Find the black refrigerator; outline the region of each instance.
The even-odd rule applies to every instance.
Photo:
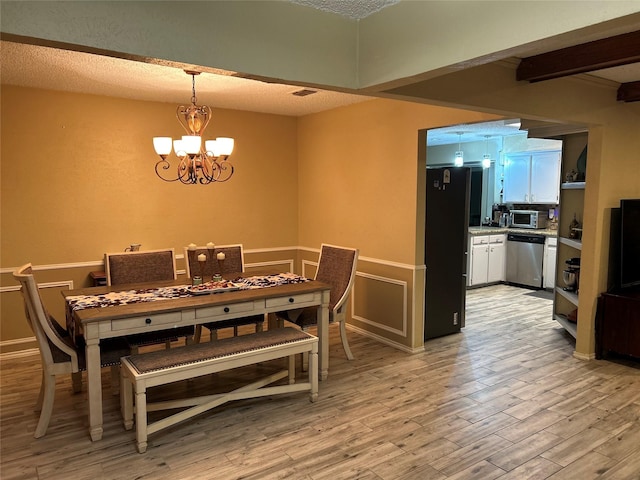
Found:
[[[426,266],[425,317],[424,340],[459,332],[465,321],[465,306],[469,213],[470,185],[471,169],[463,167],[427,168],[426,210],[425,262]]]

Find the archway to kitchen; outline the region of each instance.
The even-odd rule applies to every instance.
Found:
[[[541,125],[525,121],[524,129],[518,119],[458,125],[428,130],[426,155],[427,175],[427,217],[425,231],[425,262],[427,269],[424,340],[460,331],[465,323],[466,291],[494,295],[496,288],[484,288],[506,283],[549,306],[550,313],[555,290],[562,289],[562,274],[556,275],[557,237],[563,143],[571,129],[566,126]],[[565,295],[555,295],[553,318],[566,321],[577,305],[567,304]],[[575,149],[586,159],[586,132],[570,146],[569,156],[577,156]],[[571,180],[584,180],[585,163],[576,162],[576,167],[569,174],[574,175]],[[534,178],[535,192],[528,191],[534,187],[531,175],[532,161],[538,172],[543,164],[543,177]],[[455,185],[457,181],[469,183],[468,191]],[[575,259],[575,252],[564,251],[563,256]],[[568,197],[568,204],[576,203],[575,195]],[[510,226],[512,214],[516,224]],[[508,184],[505,190],[505,175]]]

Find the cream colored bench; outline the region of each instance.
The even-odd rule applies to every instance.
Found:
[[[121,363],[121,407],[125,429],[129,430],[133,427],[134,401],[135,396],[136,442],[139,453],[146,452],[148,435],[221,405],[228,401],[301,391],[310,391],[310,401],[316,402],[318,394],[318,338],[295,328],[282,328],[205,343],[123,357]],[[179,399],[147,404],[146,392],[148,388],[266,361],[288,356],[288,369],[270,375],[230,392],[199,397]],[[309,353],[309,368],[308,381],[295,383],[295,354]],[[150,424],[147,423],[147,412],[177,408],[186,409]],[[289,378],[289,384],[266,387],[270,384],[285,377]]]

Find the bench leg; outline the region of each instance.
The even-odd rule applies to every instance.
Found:
[[[139,453],[144,453],[147,448],[147,423],[146,400],[146,389],[143,387],[140,392],[136,387],[135,407],[136,415],[136,435],[137,449]]]
[[[288,358],[288,378],[289,384],[294,384],[295,382],[295,355],[290,355]]]
[[[120,389],[121,411],[122,413],[124,426],[125,430],[131,430],[133,426],[133,397],[132,384],[129,378],[125,374],[123,369],[122,369]]]
[[[313,344],[311,353],[309,353],[309,369],[308,373],[311,386],[310,397],[310,402],[315,402],[318,397],[318,367],[319,369],[318,360],[318,346],[317,342]]]

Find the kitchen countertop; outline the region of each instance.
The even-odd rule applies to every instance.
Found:
[[[511,228],[502,227],[480,226],[475,227],[469,227],[469,234],[473,236],[482,235],[514,233],[529,234],[534,234],[552,237],[557,237],[557,230],[547,229],[533,229]]]

